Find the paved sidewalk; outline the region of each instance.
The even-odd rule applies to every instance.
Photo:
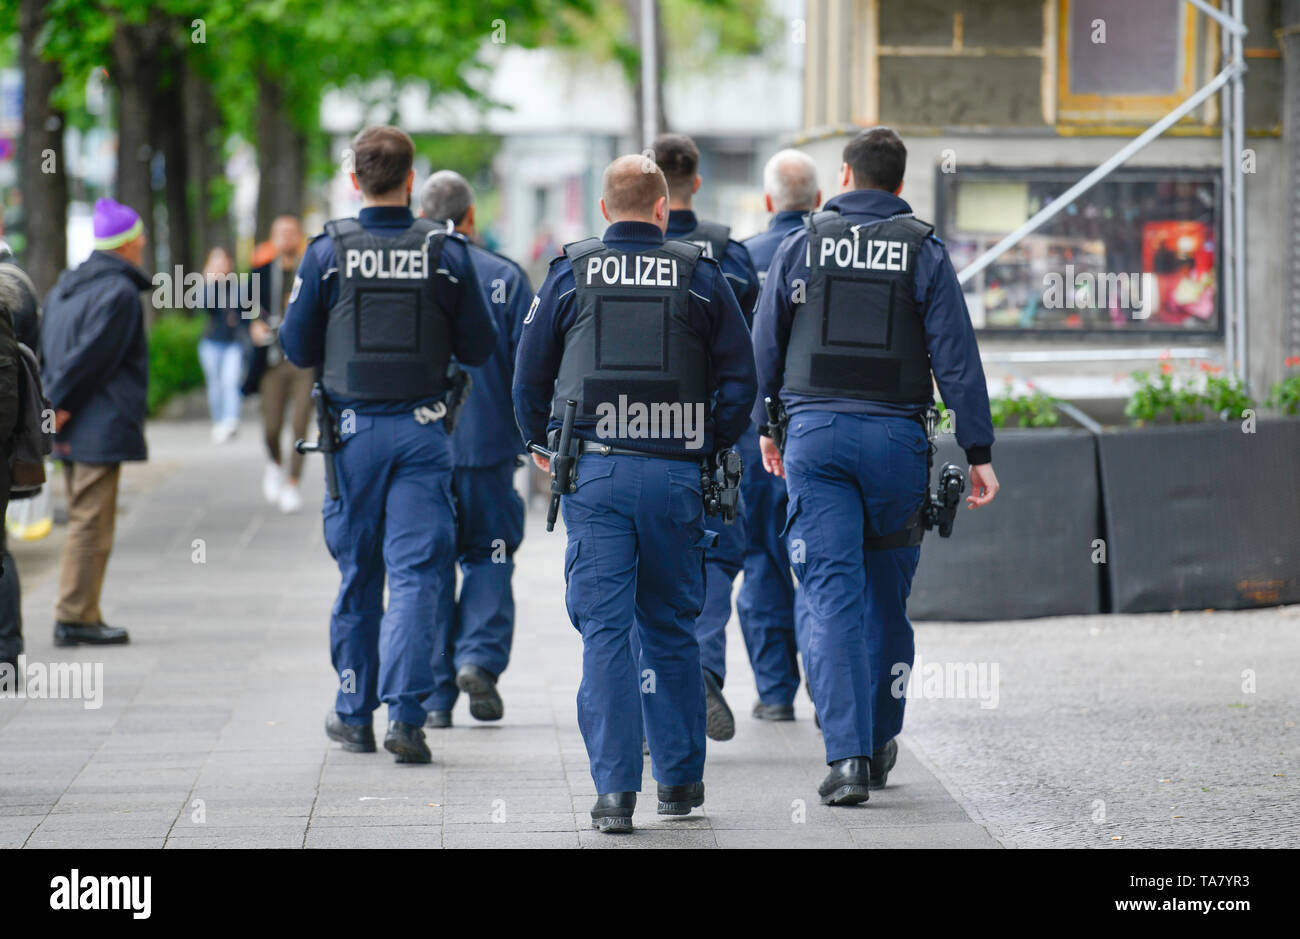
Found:
[[[132,469],[104,600],[107,618],[132,629],[131,646],[98,650],[53,648],[49,623],[56,572],[19,544],[29,662],[103,663],[103,707],[86,709],[82,700],[0,699],[0,847],[997,847],[1001,844],[1249,843],[1256,834],[1295,845],[1297,609],[1175,617],[1115,617],[969,626],[923,624],[917,634],[923,660],[1000,664],[999,707],[984,709],[973,699],[915,700],[891,785],[865,806],[833,810],[817,805],[816,786],[826,770],[809,703],[801,696],[796,723],[764,724],[747,716],[755,695],[737,624],[730,624],[728,698],[738,717],[735,740],[709,746],[705,811],[681,820],[657,818],[648,768],[634,837],[602,836],[590,829],[588,813],[594,794],[574,713],[581,645],[563,610],[563,533],[545,534],[541,504],[531,513],[515,579],[519,615],[512,666],[501,680],[507,715],[498,725],[474,723],[462,701],[452,730],[427,732],[436,764],[398,767],[387,754],[347,754],[325,740],[321,726],[336,684],[328,659],[327,621],[338,578],[321,538],[319,461],[308,458],[307,512],[286,517],[262,503],[257,425],[245,423],[235,444],[216,448],[202,423],[157,422],[149,428],[153,467]],[[1245,666],[1259,670],[1259,693],[1233,696],[1229,679]]]
[[[256,426],[246,422],[236,443],[221,449],[209,443],[203,423],[157,423],[149,429],[154,461],[174,468],[123,513],[107,580],[105,616],[132,629],[131,646],[98,650],[53,649],[49,623],[55,572],[28,584],[24,602],[29,661],[103,662],[103,706],[89,711],[80,700],[0,700],[0,846],[283,847],[875,846],[918,845],[997,846],[908,751],[903,751],[890,790],[865,808],[832,811],[816,804],[816,786],[824,771],[810,706],[801,702],[800,722],[765,725],[746,716],[755,694],[735,624],[728,695],[740,722],[735,740],[709,748],[707,812],[680,821],[656,817],[649,770],[634,838],[603,837],[590,829],[588,811],[595,795],[574,713],[581,645],[564,612],[562,582],[563,534],[545,534],[540,504],[530,516],[515,583],[520,614],[512,666],[501,681],[507,716],[498,726],[475,723],[462,700],[453,730],[428,732],[435,766],[397,766],[388,754],[347,754],[325,740],[321,725],[336,684],[328,662],[327,621],[338,577],[322,541],[318,510],[287,517],[262,504]],[[307,504],[319,506],[321,464],[309,458]]]

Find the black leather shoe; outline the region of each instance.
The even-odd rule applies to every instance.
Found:
[[[370,724],[358,725],[345,724],[335,710],[327,713],[325,725],[326,734],[330,739],[340,743],[345,751],[363,753],[372,753],[376,751],[376,745],[373,728]]]
[[[78,623],[57,621],[54,630],[54,645],[59,646],[73,646],[81,644],[96,645],[125,644],[129,642],[129,635],[126,629],[119,627],[111,627],[101,623]]]
[[[603,833],[629,833],[633,831],[632,817],[636,802],[637,792],[619,792],[598,795],[597,801],[591,810],[592,826]]]
[[[852,805],[869,801],[870,759],[862,756],[856,756],[833,761],[830,765],[830,772],[818,788],[822,804],[831,805]]]
[[[449,710],[435,710],[427,713],[424,727],[431,728],[440,729],[452,727],[452,712]]]
[[[432,755],[425,741],[423,730],[416,725],[394,720],[389,722],[383,748],[394,754],[396,763],[417,763],[426,764],[432,762]]]
[[[459,668],[456,679],[457,687],[470,696],[470,713],[476,719],[482,721],[494,721],[502,718],[504,711],[503,701],[496,689],[496,679],[484,669],[476,665],[468,664]]]
[[[709,738],[718,741],[725,741],[733,738],[735,731],[734,717],[722,694],[721,687],[716,677],[707,669],[703,669],[706,697],[706,733]]]
[[[873,752],[871,759],[870,778],[870,789],[877,790],[884,788],[887,782],[889,772],[896,763],[898,746],[895,739],[891,739],[881,748]]]
[[[690,784],[669,786],[658,784],[658,804],[657,813],[661,815],[671,815],[678,816],[690,814],[692,808],[701,806],[704,801],[704,785],[702,781]]]
[[[795,717],[793,705],[767,705],[760,700],[753,706],[752,715],[755,719],[771,721],[794,721]]]

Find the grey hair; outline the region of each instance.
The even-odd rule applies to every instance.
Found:
[[[784,149],[772,156],[766,164],[763,175],[765,193],[771,198],[775,211],[790,211],[794,210],[811,211],[816,207],[819,189],[816,164],[806,153],[793,149]]]
[[[431,175],[422,186],[420,196],[421,209],[425,218],[435,221],[450,220],[454,225],[462,222],[474,202],[474,193],[468,181],[460,174],[451,170],[441,170]]]

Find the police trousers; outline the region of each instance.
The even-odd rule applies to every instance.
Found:
[[[906,603],[919,556],[920,547],[864,550],[866,537],[896,533],[921,503],[927,483],[927,440],[920,424],[910,419],[819,411],[801,411],[792,416],[784,459],[789,495],[787,533],[792,562],[809,610],[807,672],[822,729],[827,763],[850,756],[869,756],[901,731],[905,702],[902,694],[893,694],[893,678],[904,664],[910,674],[914,653],[913,629],[906,615]]]
[[[444,592],[444,604],[437,617],[433,666],[435,678],[434,691],[426,703],[427,710],[452,710],[458,696],[455,675],[460,666],[476,665],[498,678],[508,664],[515,622],[515,607],[512,590],[513,556],[523,538],[525,507],[513,484],[515,462],[514,458],[486,467],[456,467],[452,478],[457,520],[457,556],[462,574],[458,598],[451,589]],[[454,584],[454,566],[448,576]]]
[[[704,599],[704,549],[713,536],[705,531],[698,464],[648,456],[586,454],[578,460],[576,490],[562,500],[568,540],[565,555],[566,605],[571,621],[583,638],[583,674],[577,697],[578,719],[598,793],[640,791],[643,767],[642,726],[650,749],[653,777],[663,785],[680,785],[702,781],[705,756],[705,699],[695,624]],[[630,638],[635,629],[640,651],[634,655]]]
[[[338,565],[342,581],[330,620],[331,657],[340,681],[335,707],[345,724],[369,724],[380,701],[388,705],[389,719],[422,726],[426,715],[423,702],[433,691],[434,612],[443,608],[454,585],[450,577],[455,556],[455,513],[452,496],[452,458],[449,439],[440,422],[421,425],[409,413],[354,416],[355,427],[335,455],[339,498],[325,497],[323,507],[325,542]],[[386,610],[382,599],[386,577],[389,597]]]

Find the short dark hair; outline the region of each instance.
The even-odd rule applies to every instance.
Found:
[[[676,198],[686,198],[692,194],[694,181],[698,171],[700,153],[697,146],[689,136],[676,133],[665,133],[658,136],[653,143],[653,160],[663,172],[671,195]]]
[[[851,168],[855,187],[884,190],[892,193],[897,191],[903,180],[906,166],[907,150],[900,137],[892,128],[880,126],[860,131],[845,147],[843,153],[843,162]]]
[[[378,125],[364,128],[353,140],[353,169],[363,194],[370,196],[383,196],[393,192],[403,185],[413,166],[414,144],[410,137],[398,128],[386,125]]]
[[[668,185],[661,169],[647,155],[633,154],[617,158],[604,171],[602,182],[602,199],[612,221],[648,216],[652,213],[657,200],[668,197]]]

